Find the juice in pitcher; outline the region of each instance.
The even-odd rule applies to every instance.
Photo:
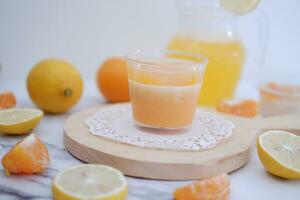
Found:
[[[208,58],[209,60],[205,75],[202,89],[197,103],[202,106],[210,106],[214,107],[220,100],[232,98],[240,78],[245,58],[245,50],[243,45],[238,36],[236,24],[236,17],[230,13],[226,12],[218,5],[216,0],[200,0],[198,1],[178,0],[178,8],[179,20],[178,29],[175,35],[170,41],[167,47],[170,50],[177,50],[197,54],[201,54]]]
[[[241,73],[245,58],[245,51],[242,43],[238,40],[217,40],[213,41],[194,38],[179,37],[177,36],[172,40],[168,46],[169,49],[202,54],[206,56],[209,60],[209,61],[205,75],[203,86],[199,97],[198,102],[200,105],[209,106],[215,106],[220,100],[225,99],[229,99],[233,97],[235,89],[237,85],[240,78]]]

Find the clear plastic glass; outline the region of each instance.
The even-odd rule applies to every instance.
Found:
[[[130,94],[133,116],[134,119],[137,124],[144,127],[168,129],[178,129],[187,128],[191,126],[197,105],[197,101],[200,89],[202,84],[204,72],[208,61],[206,58],[200,55],[196,55],[177,51],[144,51],[138,50],[131,53],[126,56],[127,61],[129,82]]]
[[[283,84],[269,83],[267,84],[263,84],[260,88],[260,111],[262,115],[262,116],[267,117],[271,116],[287,114],[296,113],[300,113],[300,86]]]

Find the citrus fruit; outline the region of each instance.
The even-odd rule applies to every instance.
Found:
[[[4,92],[0,94],[0,109],[2,109],[11,108],[16,106],[16,99],[13,93],[11,92]]]
[[[42,172],[50,163],[47,149],[40,139],[35,136],[35,134],[31,134],[13,146],[11,150],[2,158],[2,164],[4,168],[7,173],[26,174],[33,174]]]
[[[260,0],[220,0],[220,3],[223,8],[231,12],[238,14],[244,14],[249,12],[256,8],[257,5],[259,4]]]
[[[93,164],[83,164],[68,168],[58,173],[54,179],[52,189],[54,200],[79,200],[83,199],[100,200],[122,200],[126,198],[128,192],[127,185],[125,178],[121,172],[111,167],[103,165]]]
[[[37,125],[41,120],[43,117],[43,113],[42,111],[38,109],[22,108],[12,108],[10,109],[0,110],[0,132],[10,134],[23,134],[28,133],[37,126]]]
[[[227,200],[229,199],[230,191],[230,181],[228,175],[224,173],[217,176],[207,179],[200,181],[198,181],[189,185],[176,189],[174,193],[173,194],[175,200]]]
[[[241,117],[246,117],[251,118],[257,116],[258,112],[258,104],[256,101],[250,100],[244,100],[240,101],[222,101],[217,105],[216,110],[222,113],[233,115]]]
[[[107,100],[111,102],[116,102],[129,101],[130,97],[129,96],[129,91],[128,80],[127,67],[126,62],[124,58],[114,57],[106,60],[100,67],[97,73],[97,84],[100,91]]]
[[[257,144],[257,148],[259,157],[261,162],[265,168],[269,173],[273,174],[282,178],[291,179],[300,179],[300,137],[291,133],[285,131],[277,130],[272,130],[267,132],[266,132],[259,136]]]
[[[65,61],[56,59],[48,59],[40,62],[33,67],[29,74],[27,78],[27,88],[30,96],[33,102],[39,107],[45,111],[51,113],[60,113],[68,111],[71,107],[75,105],[81,97],[83,88],[83,83],[80,75],[78,71],[69,63]]]

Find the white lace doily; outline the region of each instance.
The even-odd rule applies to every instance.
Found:
[[[176,130],[161,130],[143,128],[136,125],[135,124],[132,117],[130,105],[126,104],[127,105],[118,105],[109,107],[102,110],[97,113],[92,117],[86,120],[86,124],[88,125],[90,133],[99,136],[118,142],[144,147],[174,150],[186,150],[195,151],[214,148],[222,139],[227,138],[233,134],[234,125],[220,116],[198,109],[196,112],[193,126],[189,129],[179,134],[167,135],[158,135],[163,131],[170,134]]]

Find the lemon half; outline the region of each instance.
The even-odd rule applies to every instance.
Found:
[[[273,130],[264,133],[259,136],[257,146],[258,154],[260,159],[266,170],[272,174],[276,175],[283,178],[290,179],[300,179],[300,137],[291,133],[284,131],[277,130]]]
[[[40,121],[43,117],[43,113],[42,111],[38,109],[24,108],[14,108],[10,109],[0,110],[0,132],[10,134],[23,134],[31,132],[32,129],[35,128]]]
[[[56,200],[78,200],[82,199],[97,200],[122,200],[126,198],[128,192],[127,185],[124,175],[118,170],[108,166],[95,164],[82,164],[67,169],[59,173],[54,179],[52,187],[53,197]]]
[[[260,1],[261,0],[220,0],[220,3],[223,8],[231,12],[238,14],[243,14],[247,13],[256,8]]]

